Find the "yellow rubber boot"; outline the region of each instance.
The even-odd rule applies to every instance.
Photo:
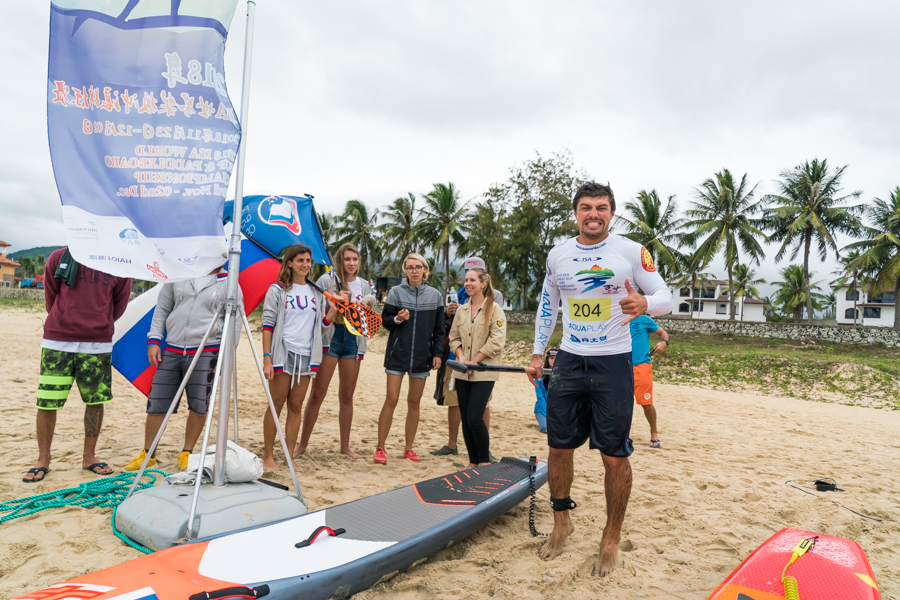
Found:
[[[124,467],[125,472],[131,472],[138,471],[147,455],[147,451],[142,451],[139,456],[135,458]],[[157,465],[157,461],[155,458],[151,458],[148,463],[147,468],[151,468]]]
[[[180,471],[186,471],[188,467],[188,458],[191,453],[187,451],[184,451],[180,453],[178,460],[178,466]]]

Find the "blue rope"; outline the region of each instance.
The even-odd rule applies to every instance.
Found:
[[[31,515],[44,510],[69,506],[78,506],[84,508],[101,507],[113,507],[111,521],[114,534],[130,546],[145,553],[151,553],[152,551],[128,539],[116,529],[115,520],[117,506],[125,500],[136,473],[124,473],[119,475],[83,483],[76,487],[63,489],[4,502],[0,502],[0,515],[0,523]],[[156,469],[147,469],[144,473],[144,477],[150,477],[150,481],[141,481],[135,489],[139,490],[146,489],[155,485],[160,477],[164,478],[168,475],[163,471]]]

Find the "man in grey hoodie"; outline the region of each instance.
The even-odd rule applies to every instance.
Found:
[[[203,336],[217,312],[225,304],[227,292],[227,271],[223,268],[214,270],[205,276],[179,282],[162,284],[148,337],[148,360],[156,369],[148,399],[144,450],[125,467],[125,471],[137,471],[143,462],[176,392],[202,342]],[[189,414],[186,425],[184,445],[178,459],[179,470],[186,471],[188,459],[204,427],[204,417],[208,408],[224,325],[224,310],[222,310],[185,389],[188,400]],[[235,338],[241,334],[241,320],[235,322]],[[148,467],[156,466],[155,452],[148,463]]]

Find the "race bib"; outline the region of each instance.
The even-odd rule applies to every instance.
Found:
[[[611,317],[611,310],[612,298],[579,299],[570,297],[568,298],[569,308],[569,319],[575,321],[587,321],[591,322],[602,321],[608,321]]]

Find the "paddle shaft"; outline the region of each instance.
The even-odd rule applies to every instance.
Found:
[[[446,364],[453,370],[460,372],[466,372],[470,371],[479,372],[507,372],[524,373],[532,375],[536,374],[536,369],[529,367],[525,367],[502,365],[491,365],[475,363],[463,363],[449,359]],[[552,369],[547,368],[543,369],[543,373],[550,373]]]

